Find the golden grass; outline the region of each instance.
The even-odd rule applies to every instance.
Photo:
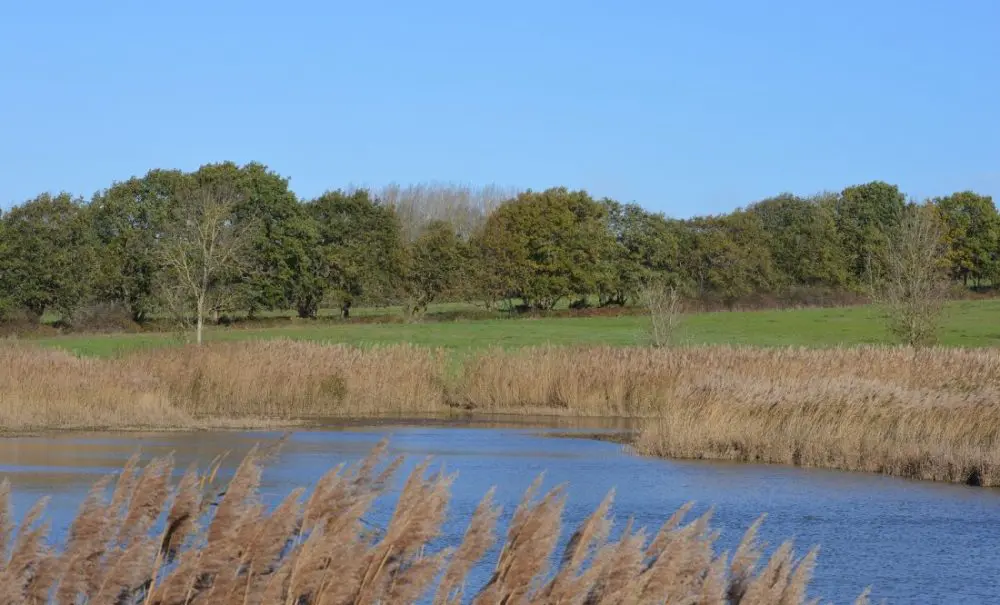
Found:
[[[661,456],[777,463],[876,472],[915,478],[993,486],[1000,485],[1000,356],[993,350],[862,348],[825,350],[704,347],[673,349],[543,349],[512,353],[496,353],[468,365],[455,395],[461,404],[472,409],[503,412],[529,408],[560,410],[571,413],[639,416],[649,418],[635,445],[640,452]]]
[[[296,489],[270,511],[258,497],[263,457],[256,449],[244,459],[223,491],[214,485],[215,470],[189,469],[175,485],[171,458],[155,459],[141,469],[134,457],[118,475],[97,482],[61,544],[47,544],[42,501],[16,529],[10,509],[10,483],[0,484],[0,597],[7,604],[74,603],[130,605],[273,605],[412,603],[429,596],[436,605],[460,603],[685,603],[709,605],[796,605],[804,602],[817,551],[797,559],[789,541],[764,562],[756,536],[759,522],[752,525],[732,557],[714,552],[715,533],[709,527],[710,513],[684,524],[688,506],[675,513],[654,535],[628,524],[617,539],[609,539],[611,495],[573,532],[554,570],[548,569],[562,526],[565,491],[560,486],[539,497],[537,480],[514,512],[492,574],[482,587],[468,585],[468,576],[498,538],[495,530],[500,511],[488,493],[472,516],[461,543],[452,549],[435,546],[446,521],[453,475],[428,472],[429,462],[419,465],[406,479],[392,517],[381,531],[372,531],[362,518],[385,493],[400,460],[388,460],[384,441],[361,464],[333,468],[308,490]]]
[[[9,345],[0,347],[0,425],[9,430],[27,430],[41,428],[76,428],[154,426],[182,426],[191,424],[191,419],[171,402],[155,378],[114,363],[93,359],[81,359],[64,352]]]
[[[707,347],[668,349],[626,348],[542,348],[513,351],[492,350],[457,358],[424,347],[398,346],[366,349],[286,341],[267,341],[152,350],[113,360],[83,360],[66,353],[19,346],[0,348],[0,423],[9,428],[238,426],[258,422],[283,422],[328,416],[422,415],[460,410],[510,414],[535,413],[633,417],[647,419],[636,444],[640,452],[661,456],[767,462],[878,472],[907,477],[993,486],[1000,485],[1000,355],[991,350],[879,348],[813,350]]]
[[[157,349],[133,355],[116,363],[135,373],[157,377],[171,401],[186,412],[201,416],[290,418],[308,416],[370,416],[441,411],[443,407],[442,377],[445,365],[443,354],[426,348],[405,345],[367,349],[283,340],[217,344],[213,346]]]

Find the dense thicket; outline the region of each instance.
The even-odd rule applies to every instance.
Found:
[[[754,295],[791,298],[806,292],[846,293],[862,291],[884,272],[887,244],[910,203],[895,185],[877,181],[806,197],[784,193],[723,215],[673,219],[641,207],[562,188],[519,192],[501,189],[438,185],[328,191],[314,200],[301,200],[288,188],[288,179],[255,162],[241,166],[230,162],[206,165],[191,173],[157,169],[111,186],[86,201],[66,193],[45,193],[12,208],[0,218],[0,313],[36,322],[48,312],[70,323],[93,308],[115,309],[138,323],[169,311],[194,312],[197,304],[214,315],[290,308],[303,317],[315,317],[323,305],[337,306],[346,317],[354,303],[402,303],[415,314],[434,301],[461,300],[518,309],[550,309],[558,303],[624,305],[635,301],[650,283],[678,288],[685,296],[728,305]],[[992,198],[967,191],[928,201],[939,217],[949,273],[955,281],[980,288],[1000,282],[1000,217]],[[176,297],[179,279],[191,283],[186,296]]]

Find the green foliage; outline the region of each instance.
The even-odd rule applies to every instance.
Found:
[[[445,221],[433,221],[426,226],[423,231],[408,248],[405,271],[405,286],[409,301],[408,307],[412,313],[423,313],[427,306],[443,294],[455,287],[461,276],[463,265],[467,257],[463,243],[458,237],[452,225]]]
[[[505,299],[520,298],[528,306],[540,309],[550,309],[560,300],[569,296],[584,296],[595,293],[601,280],[606,258],[615,243],[605,225],[605,207],[582,191],[570,191],[565,188],[553,188],[542,192],[526,192],[500,206],[489,218],[477,242],[488,277],[487,287],[492,295]]]
[[[307,297],[299,301],[300,316],[304,308],[314,312],[326,288],[332,288],[338,298],[345,316],[355,300],[361,297],[375,301],[385,301],[394,294],[403,264],[403,248],[400,223],[393,209],[372,199],[368,191],[361,189],[348,194],[342,191],[329,191],[307,204],[307,212],[314,222],[318,238],[318,247],[321,260],[314,276],[319,278],[310,282],[311,289],[302,290]]]
[[[885,257],[888,234],[894,230],[900,222],[906,201],[897,186],[880,181],[844,188],[836,205],[836,222],[847,264],[853,278],[862,281],[883,274],[885,269],[879,261]]]
[[[3,217],[3,244],[0,248],[0,279],[7,299],[6,306],[24,309],[37,321],[49,310],[68,315],[84,301],[89,292],[92,279],[91,272],[95,249],[92,234],[82,201],[64,193],[54,196],[47,193],[14,208]]]
[[[985,280],[995,280],[1000,274],[1000,217],[991,197],[979,195],[969,190],[933,200],[943,223],[944,239],[948,249],[946,254],[952,277],[967,283],[970,279],[978,285]]]
[[[630,301],[634,301],[649,284],[656,282],[672,284],[678,280],[679,239],[676,228],[661,214],[650,213],[637,204],[621,204],[613,200],[602,200],[606,209],[607,229],[614,240],[604,261],[606,267],[600,273],[598,292],[601,306],[611,304],[624,305]]]
[[[767,243],[767,235],[759,216],[750,212],[738,211],[729,215],[697,218],[687,222],[687,233],[683,247],[685,251],[683,264],[685,272],[695,287],[697,295],[701,297],[714,297],[731,304],[741,297],[756,292],[771,292],[777,287],[778,279]]]
[[[195,182],[202,185],[224,186],[238,192],[238,201],[234,208],[235,221],[255,224],[255,234],[250,245],[245,274],[234,277],[239,303],[251,313],[264,309],[288,308],[306,286],[301,281],[319,261],[316,251],[316,234],[302,206],[288,187],[288,180],[259,163],[254,162],[241,166],[231,162],[203,165],[193,176]]]
[[[95,293],[99,300],[123,305],[137,322],[145,321],[156,308],[155,287],[159,263],[154,251],[156,236],[161,232],[173,201],[189,183],[189,177],[176,170],[152,170],[143,177],[113,184],[110,188],[95,195],[89,207],[93,230],[100,249],[96,264]]]
[[[837,196],[828,194],[804,198],[787,193],[752,204],[747,211],[756,216],[765,234],[765,242],[781,280],[787,285],[842,287],[848,283],[848,269],[847,260],[840,246],[840,236],[837,229],[836,214]]]
[[[11,243],[6,232],[6,223],[1,209],[0,212],[0,320],[6,319],[16,306],[14,299],[14,290],[17,286],[13,281],[12,277],[8,275],[11,250]]]
[[[712,306],[808,296],[817,292],[856,297],[888,279],[889,246],[907,206],[898,187],[879,181],[848,187],[840,193],[801,197],[785,193],[728,214],[679,220],[610,199],[595,201],[587,192],[556,188],[513,195],[513,190],[448,186],[385,187],[380,198],[366,190],[332,191],[303,204],[289,188],[289,180],[257,162],[205,164],[195,171],[153,170],[98,192],[87,206],[67,195],[39,197],[0,218],[0,314],[20,310],[37,318],[47,311],[68,313],[84,303],[96,309],[125,309],[134,321],[144,322],[173,308],[160,249],[181,231],[167,220],[197,191],[225,191],[231,204],[224,226],[244,236],[239,263],[228,263],[213,273],[208,314],[297,310],[301,318],[317,317],[324,303],[335,301],[346,317],[353,303],[395,304],[404,300],[418,313],[434,301],[485,301],[487,308],[550,309],[569,300],[573,306],[634,304],[648,287],[667,288]],[[979,287],[1000,284],[1000,216],[991,198],[966,191],[932,201],[942,224],[950,277]]]

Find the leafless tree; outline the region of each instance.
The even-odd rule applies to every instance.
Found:
[[[461,184],[429,182],[404,186],[393,183],[373,191],[380,200],[394,208],[401,222],[405,241],[415,241],[430,223],[442,220],[451,223],[460,238],[467,239],[503,201],[516,197],[518,189],[495,185],[475,186]]]
[[[940,221],[932,206],[915,204],[907,207],[898,226],[889,236],[883,275],[876,279],[873,290],[873,299],[883,307],[890,331],[908,345],[917,346],[933,344],[940,326],[944,304],[947,299],[950,286],[944,261],[945,252]]]
[[[240,273],[244,265],[254,227],[253,223],[238,223],[234,218],[234,206],[239,200],[239,194],[234,188],[218,185],[202,185],[180,195],[176,201],[171,218],[157,244],[163,269],[161,293],[165,304],[178,318],[189,318],[193,313],[196,343],[202,344],[205,315],[219,304],[231,290],[228,286]]]
[[[648,310],[651,322],[649,336],[654,347],[668,347],[675,339],[682,320],[682,301],[677,289],[659,284],[649,284],[641,291],[640,296],[642,303]]]

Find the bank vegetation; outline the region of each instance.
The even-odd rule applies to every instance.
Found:
[[[153,349],[113,359],[79,358],[67,352],[19,345],[0,346],[0,422],[9,430],[93,428],[171,428],[286,425],[335,417],[431,417],[443,414],[545,414],[639,418],[643,427],[633,445],[642,453],[668,457],[772,463],[875,472],[904,477],[990,486],[1000,486],[1000,357],[992,350],[891,347],[868,347],[833,349],[708,347],[646,348],[564,347],[458,353],[406,345],[366,348],[278,340]]]

